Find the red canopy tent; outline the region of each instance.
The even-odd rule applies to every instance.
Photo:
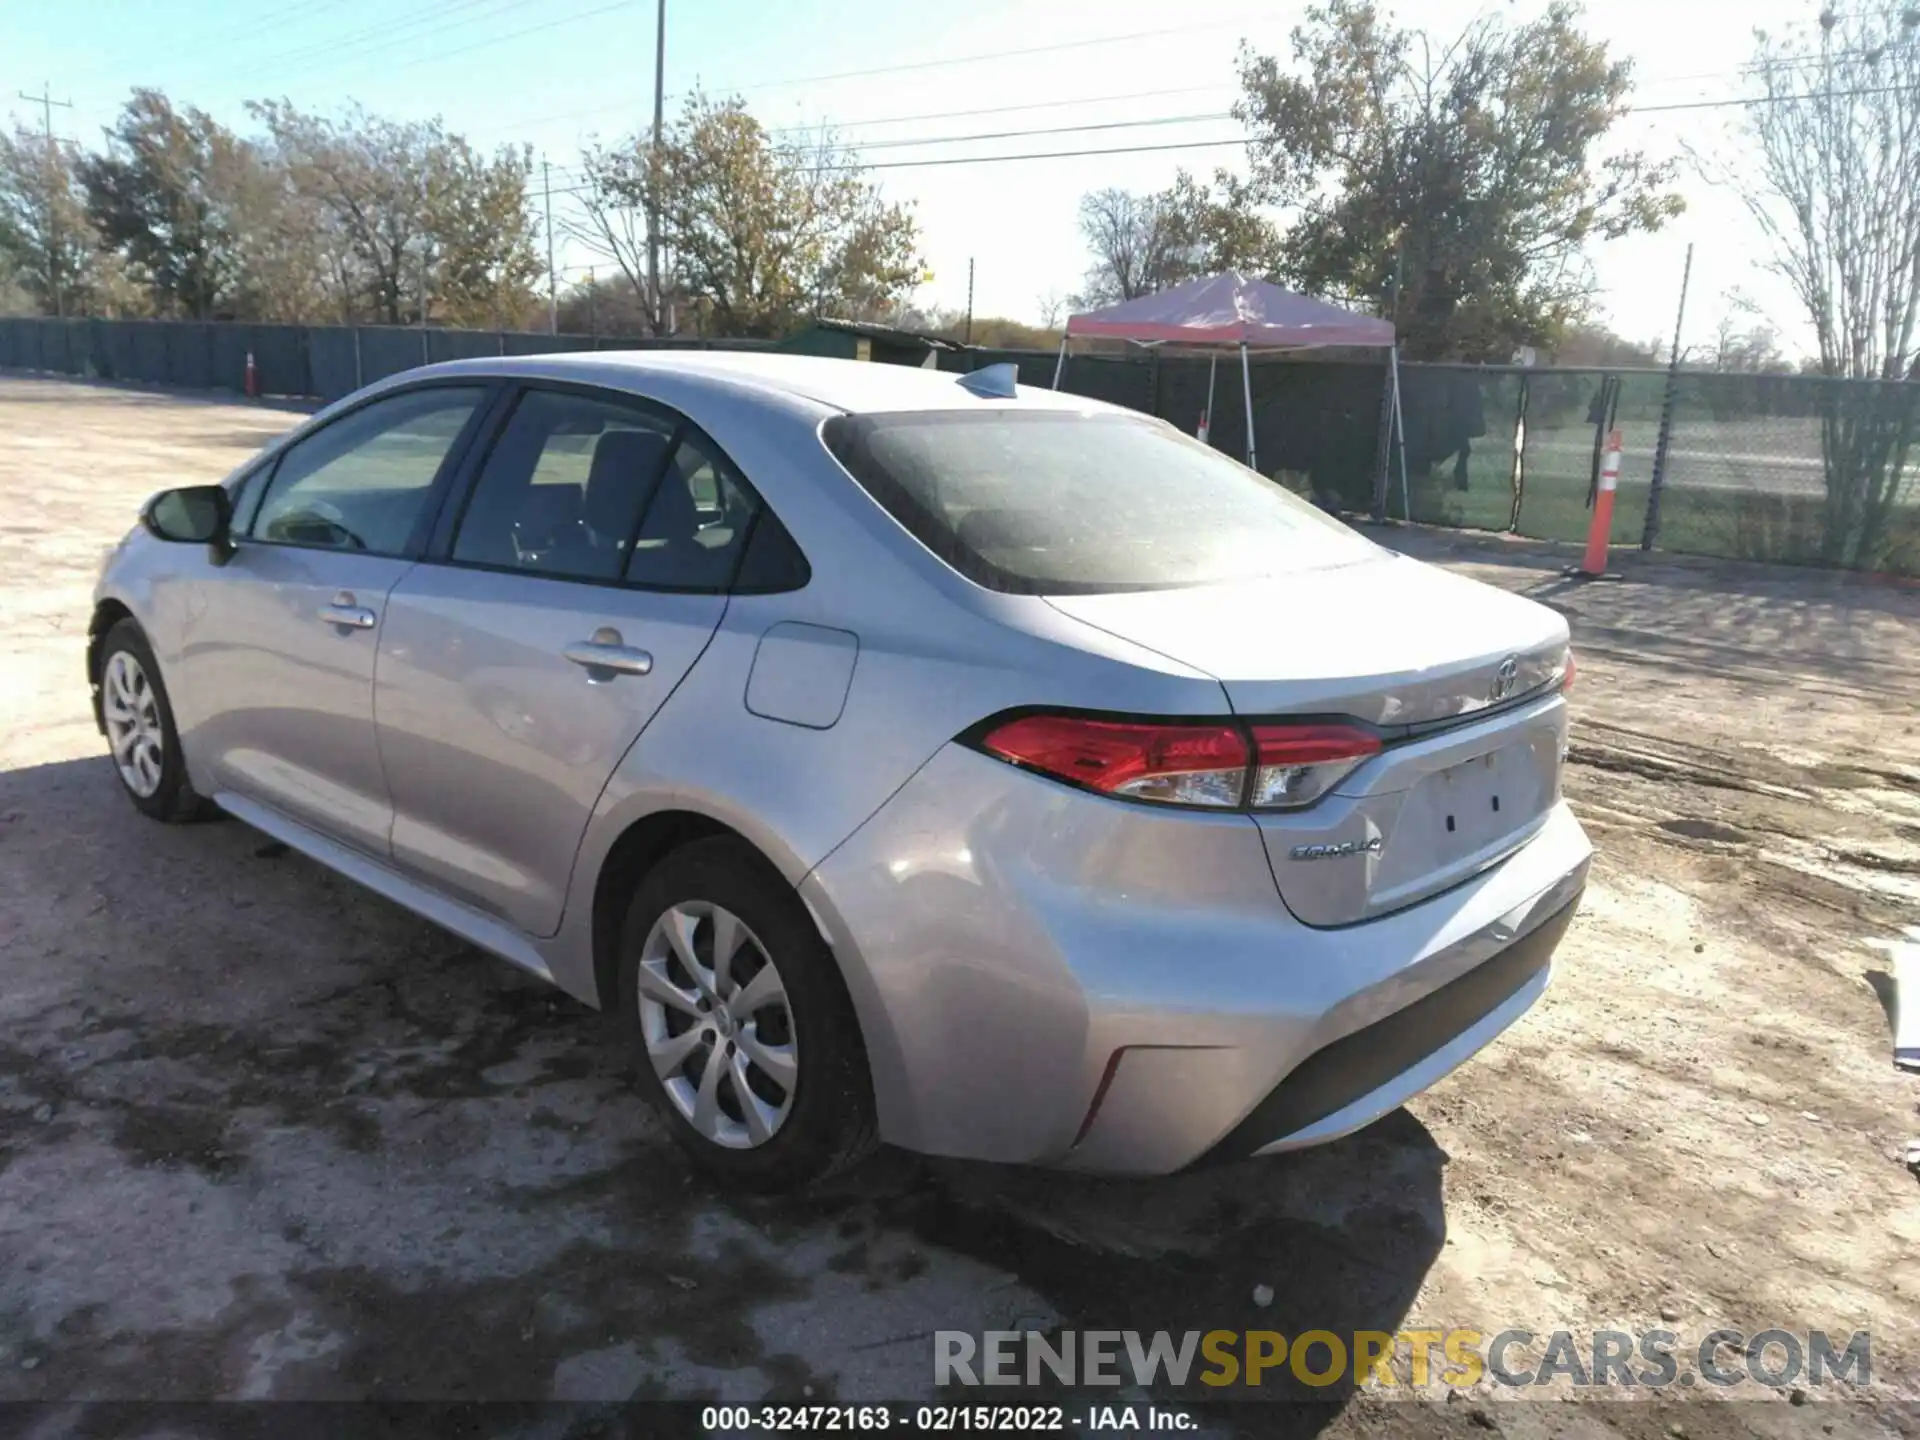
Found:
[[[1393,424],[1401,441],[1404,494],[1404,451],[1394,327],[1389,321],[1361,315],[1235,272],[1227,272],[1068,318],[1056,366],[1053,388],[1058,389],[1070,340],[1077,338],[1120,338],[1143,346],[1174,345],[1211,351],[1216,364],[1219,351],[1238,349],[1242,367],[1247,419],[1247,464],[1257,469],[1248,356],[1252,350],[1287,350],[1333,346],[1387,348],[1390,359]],[[1210,367],[1207,415],[1212,413],[1213,371]]]

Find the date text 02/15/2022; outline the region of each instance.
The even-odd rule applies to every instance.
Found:
[[[1011,1433],[1107,1430],[1177,1432],[1195,1429],[1200,1421],[1185,1412],[1144,1404],[1106,1404],[1069,1408],[1058,1405],[925,1405],[852,1404],[817,1405],[706,1406],[701,1413],[701,1428],[710,1434],[823,1432],[868,1433],[896,1430],[905,1433]]]

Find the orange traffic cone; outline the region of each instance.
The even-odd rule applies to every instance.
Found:
[[[1581,565],[1569,568],[1566,573],[1577,578],[1594,579],[1619,578],[1618,572],[1609,573],[1606,569],[1611,523],[1622,458],[1622,436],[1616,428],[1609,434],[1603,456],[1585,553]]]

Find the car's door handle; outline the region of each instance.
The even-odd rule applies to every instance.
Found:
[[[378,620],[373,610],[358,605],[352,593],[344,590],[337,593],[329,604],[319,607],[317,614],[319,619],[328,624],[354,629],[372,629]]]
[[[567,660],[587,669],[589,681],[595,684],[622,674],[646,676],[652,669],[653,659],[650,653],[625,644],[619,631],[610,627],[598,628],[589,640],[568,645],[562,652]]]

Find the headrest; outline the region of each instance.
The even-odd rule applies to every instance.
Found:
[[[633,523],[636,500],[643,496],[659,467],[671,438],[651,429],[605,431],[596,442],[582,503],[582,519],[589,529],[605,538],[626,539]]]
[[[645,528],[650,537],[672,541],[690,540],[699,531],[701,519],[685,477],[676,466],[670,468],[663,477],[650,509]]]

